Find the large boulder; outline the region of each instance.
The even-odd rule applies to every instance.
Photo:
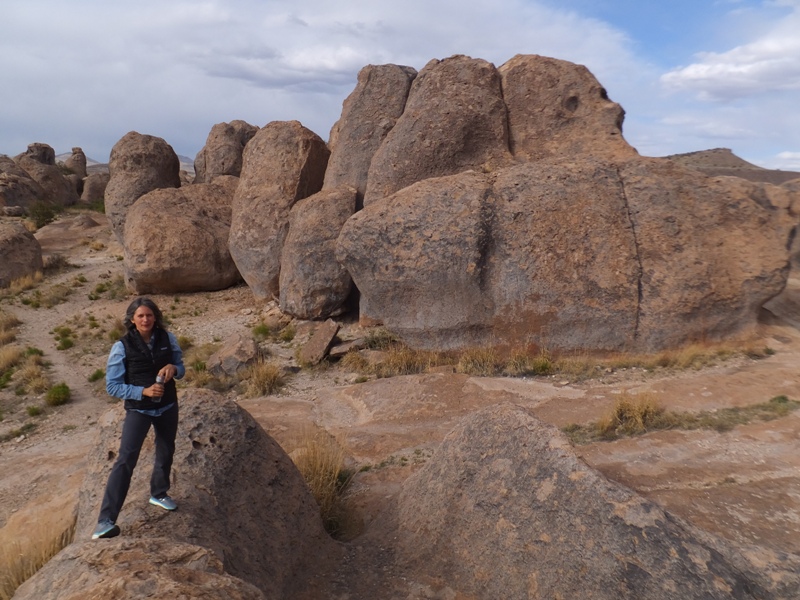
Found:
[[[242,155],[245,147],[260,128],[241,120],[235,120],[229,123],[220,123],[213,126],[207,138],[205,146],[200,150],[195,160],[195,183],[211,182],[217,176],[225,175],[240,176],[242,165]]]
[[[123,243],[123,237],[127,212],[132,205],[145,194],[155,189],[180,187],[180,162],[178,156],[167,142],[160,138],[132,131],[123,136],[112,148],[109,161],[109,181],[105,190],[105,208],[113,231],[119,242]]]
[[[29,145],[25,153],[15,156],[14,160],[18,166],[28,173],[41,187],[44,191],[43,201],[56,207],[65,207],[73,205],[80,199],[73,185],[65,176],[55,162],[55,152],[49,145],[41,143],[35,143]]]
[[[82,179],[87,177],[87,158],[81,147],[73,147],[71,154],[64,162],[64,166]]]
[[[245,410],[215,392],[194,389],[181,393],[180,417],[173,468],[173,484],[170,493],[180,506],[176,512],[166,512],[148,504],[150,473],[154,452],[151,438],[146,441],[118,522],[125,538],[140,540],[166,538],[174,543],[198,546],[210,550],[223,561],[225,572],[258,587],[268,598],[326,597],[305,594],[319,572],[337,558],[339,550],[323,529],[318,507],[298,470],[280,447]],[[87,457],[86,477],[80,493],[76,539],[86,539],[94,527],[108,474],[117,454],[124,412],[120,404],[100,417],[97,443]]]
[[[91,204],[103,202],[105,197],[105,191],[111,176],[107,173],[92,173],[86,177],[84,181],[83,190],[81,196],[81,201],[87,203]]]
[[[355,188],[343,185],[335,189],[322,191],[295,204],[290,212],[288,233],[282,251],[279,285],[280,308],[283,312],[302,319],[321,319],[337,314],[342,308],[352,289],[352,280],[349,274],[335,258],[336,241],[343,225],[355,211],[357,195]]]
[[[344,101],[341,116],[330,131],[329,147],[331,152],[325,176],[323,191],[347,185],[357,189],[357,207],[362,208],[370,164],[374,155],[403,112],[411,85],[418,72],[410,66],[385,65],[368,65],[359,71],[356,88]]]
[[[23,169],[7,155],[0,155],[0,206],[28,208],[39,202],[44,202],[48,198],[45,190]]]
[[[238,179],[231,176],[220,176],[212,183],[154,190],[146,194],[130,207],[125,224],[124,241],[125,274],[128,285],[138,293],[167,293],[211,291],[227,288],[241,280],[228,248],[228,237],[231,220],[231,205]]]
[[[347,221],[337,242],[337,254],[361,293],[361,315],[367,320],[380,321],[414,347],[451,348],[489,344],[511,346],[532,344],[554,350],[614,350],[651,351],[700,339],[717,339],[755,327],[760,306],[783,289],[788,273],[788,244],[794,222],[777,187],[727,178],[712,179],[664,160],[636,158],[626,162],[544,160],[502,169],[493,174],[467,173],[424,181],[397,192],[387,201],[368,206]]]
[[[230,252],[240,272],[257,298],[278,297],[281,252],[288,230],[289,212],[296,202],[321,190],[329,153],[324,141],[297,121],[270,122],[258,132],[245,147],[240,181],[235,193],[229,243]]]
[[[429,178],[458,173],[470,169],[491,170],[510,161],[508,138],[508,114],[503,100],[500,77],[495,66],[484,60],[458,55],[441,61],[433,60],[422,69],[414,80],[403,112],[373,157],[369,170],[364,202],[365,207],[413,183]]]
[[[79,597],[88,600],[114,597],[112,590],[123,590],[124,598],[190,598],[194,600],[266,600],[266,596],[255,586],[226,573],[221,558],[209,549],[194,545],[172,541],[164,538],[134,539],[120,537],[112,540],[75,542],[57,555],[17,590],[14,596],[17,600],[73,600]]]
[[[42,251],[38,240],[18,221],[10,221],[0,220],[0,288],[8,287],[10,283],[16,279],[42,271],[43,267]]]
[[[518,160],[536,160],[553,157],[573,158],[581,154],[620,159],[635,156],[637,152],[622,138],[623,108],[608,98],[606,91],[586,67],[566,61],[535,55],[517,55],[499,68],[502,81],[502,92],[508,111],[510,146],[512,152]]]
[[[607,479],[578,458],[567,439],[555,427],[542,423],[521,407],[504,404],[475,413],[450,432],[428,463],[405,482],[397,502],[397,559],[409,581],[449,587],[450,597],[485,599],[510,598],[580,598],[588,600],[795,599],[800,593],[798,574],[777,565],[752,565],[722,540],[695,529],[634,492]]]

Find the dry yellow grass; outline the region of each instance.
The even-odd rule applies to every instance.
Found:
[[[614,439],[622,435],[631,435],[643,433],[655,426],[660,416],[664,414],[664,409],[659,405],[651,394],[645,394],[634,396],[624,393],[616,402],[611,412],[598,421],[597,428],[600,437]]]
[[[16,328],[21,323],[15,315],[2,311],[0,311],[0,346],[7,345],[16,340]]]
[[[62,549],[72,542],[75,532],[76,518],[61,534],[54,534],[49,523],[44,526],[39,527],[34,523],[24,539],[0,546],[0,600],[10,600],[19,586],[33,575]]]
[[[344,355],[340,361],[340,364],[344,369],[357,372],[366,372],[369,367],[369,361],[356,351],[350,351]]]
[[[0,347],[0,374],[18,365],[23,359],[25,355],[25,350],[21,347],[13,344]]]
[[[480,347],[476,348],[469,348],[461,353],[456,368],[459,373],[463,373],[475,376],[491,376],[499,374],[505,366],[505,362],[494,348],[488,347]]]
[[[369,370],[378,377],[389,377],[421,373],[431,367],[441,363],[441,355],[433,352],[412,349],[400,344],[393,344],[385,350],[385,357],[381,362],[371,366]]]
[[[247,395],[251,397],[269,395],[278,390],[284,384],[282,368],[278,365],[260,358],[255,364],[248,368],[242,379],[247,381],[246,391]]]
[[[295,464],[309,487],[320,508],[320,513],[326,528],[330,533],[335,534],[339,527],[341,516],[341,493],[349,482],[349,478],[344,470],[345,451],[344,444],[324,430],[308,429],[304,431],[299,447],[291,455]]]
[[[20,293],[34,288],[42,281],[43,277],[42,272],[38,271],[36,273],[18,278],[11,281],[7,291],[9,295],[14,296]]]

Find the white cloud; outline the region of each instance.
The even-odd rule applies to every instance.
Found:
[[[4,84],[0,89],[0,152],[18,153],[31,141],[43,141],[62,151],[78,144],[100,161],[115,142],[130,129],[163,137],[184,155],[198,151],[213,123],[241,118],[260,126],[272,120],[298,119],[324,138],[339,115],[342,102],[355,85],[358,70],[368,64],[397,63],[421,69],[430,59],[465,54],[500,64],[519,53],[543,54],[587,64],[615,99],[632,84],[630,74],[646,71],[630,50],[626,35],[605,23],[546,7],[535,0],[479,0],[466,6],[458,0],[409,0],[402,4],[381,0],[356,0],[346,3],[314,1],[206,0],[201,2],[141,0],[136,3],[110,3],[104,0],[9,0],[11,6],[0,22],[0,66]]]
[[[800,152],[792,152],[786,151],[778,153],[774,159],[770,163],[770,168],[785,170],[796,171],[800,172]]]
[[[647,39],[636,40],[620,28],[561,8],[552,0],[476,0],[466,5],[460,0],[352,0],[344,4],[315,0],[233,0],[109,2],[105,0],[4,0],[0,29],[0,107],[0,152],[16,154],[32,141],[49,142],[59,153],[80,145],[94,160],[105,160],[112,145],[131,129],[165,138],[180,154],[195,155],[214,123],[242,119],[260,126],[270,121],[296,119],[325,138],[341,111],[342,102],[355,86],[358,69],[368,64],[396,63],[421,69],[429,60],[462,53],[500,65],[517,54],[544,54],[586,65],[626,112],[625,137],[645,155],[661,155],[725,145],[749,160],[778,161],[777,153],[796,149],[785,141],[800,139],[800,116],[796,117],[797,94],[789,82],[800,80],[800,76],[788,77],[794,63],[783,64],[781,56],[796,57],[795,34],[787,18],[771,26],[768,21],[800,1],[759,13],[759,24],[745,40],[738,28],[730,28],[731,52],[706,53],[684,73],[677,68],[666,78],[675,94],[665,95],[658,68],[642,58]],[[698,103],[693,97],[700,92],[737,99],[724,104]],[[759,89],[771,94],[741,95]]]
[[[794,10],[784,17],[763,37],[735,47],[725,52],[704,52],[697,55],[698,61],[690,65],[672,70],[661,77],[662,83],[669,89],[694,92],[703,100],[727,100],[784,90],[800,90],[800,14],[800,10]],[[783,0],[780,5],[799,7],[800,2]]]

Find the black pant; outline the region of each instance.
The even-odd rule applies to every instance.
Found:
[[[155,461],[150,483],[151,496],[159,498],[167,494],[170,486],[170,473],[173,460],[178,422],[178,406],[176,402],[172,407],[158,417],[149,416],[134,410],[127,410],[123,426],[118,457],[113,466],[109,476],[98,521],[109,520],[115,523],[128,492],[133,472],[138,460],[143,443],[152,424],[155,434]]]

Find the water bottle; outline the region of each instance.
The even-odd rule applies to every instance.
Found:
[[[160,375],[157,375],[156,379],[156,383],[159,384],[163,384],[164,382],[164,377]],[[157,397],[152,397],[152,401],[155,402],[160,402],[162,398],[161,396]]]

